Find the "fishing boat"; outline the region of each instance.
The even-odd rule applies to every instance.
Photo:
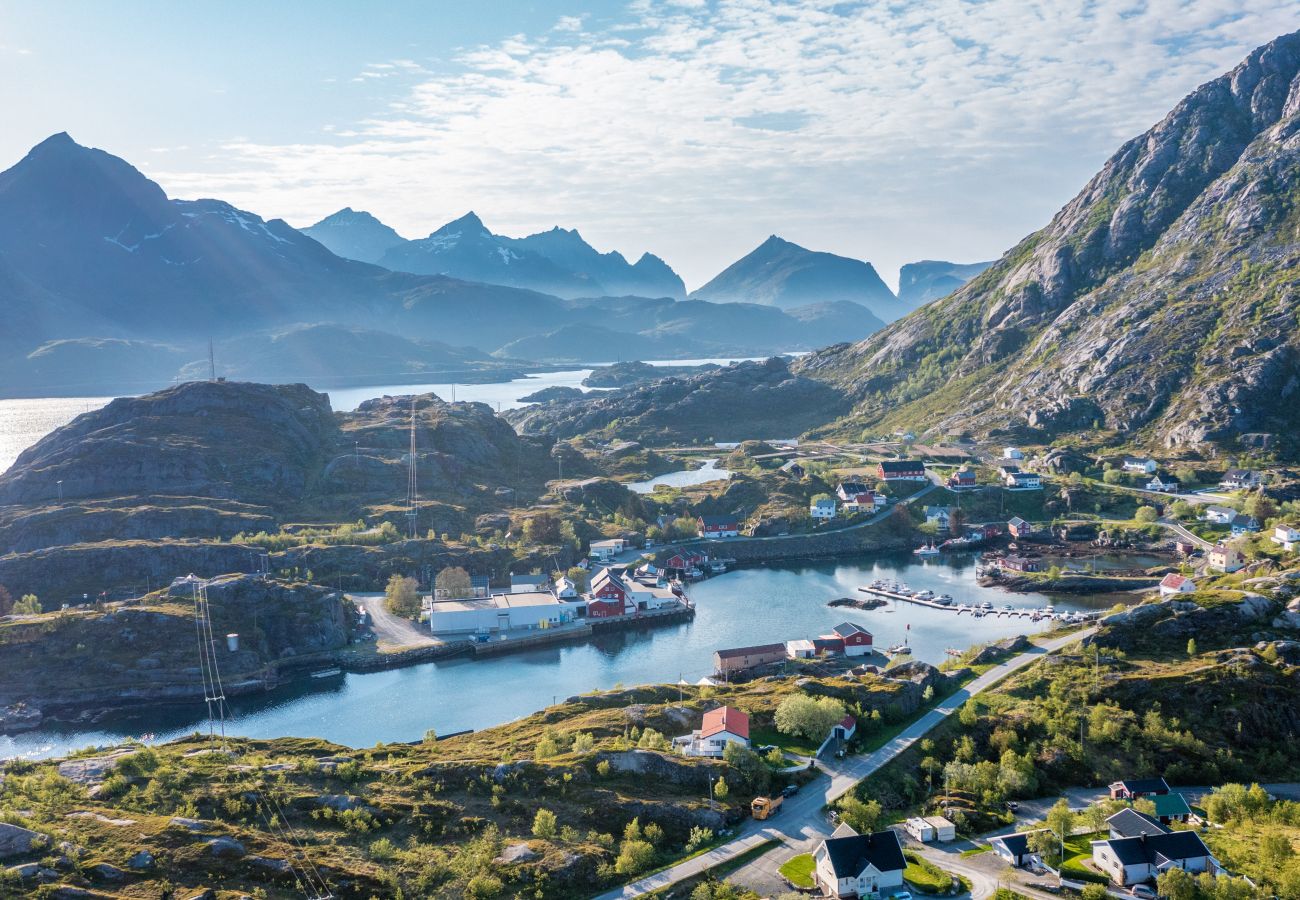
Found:
[[[921,590],[914,595],[914,599],[921,600],[932,600],[935,596],[933,592],[929,590]]]
[[[942,552],[932,543],[930,543],[914,550],[914,555],[925,557],[930,557],[939,555]]]
[[[888,653],[891,655],[910,655],[912,652],[911,648],[904,644],[900,644],[889,648]]]
[[[935,602],[940,605],[949,606],[954,602],[954,598],[951,595],[944,593],[935,598]]]

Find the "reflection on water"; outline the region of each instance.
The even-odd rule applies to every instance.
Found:
[[[689,470],[681,470],[665,474],[647,481],[629,483],[625,486],[636,493],[645,494],[653,493],[656,487],[662,485],[674,488],[682,488],[731,478],[731,471],[717,467],[718,459],[707,459],[700,468]]]
[[[731,572],[691,587],[698,614],[692,622],[603,634],[590,641],[481,660],[457,659],[389,671],[300,680],[266,693],[234,700],[231,733],[258,737],[317,736],[352,746],[419,739],[430,727],[441,733],[486,727],[519,718],[551,703],[587,691],[641,683],[692,681],[711,672],[713,650],[820,635],[844,620],[856,621],[872,632],[879,647],[907,641],[916,658],[938,664],[948,647],[961,648],[1044,627],[1027,619],[979,618],[902,602],[872,611],[827,607],[829,599],[860,595],[855,588],[879,578],[904,581],[913,588],[951,594],[960,604],[991,600],[995,606],[1041,607],[1052,601],[1059,611],[1108,608],[1115,598],[1050,598],[1035,594],[1010,594],[976,584],[973,555],[922,562],[912,557],[867,557],[841,561],[767,566]],[[201,703],[108,715],[96,726],[56,727],[0,740],[0,756],[19,754],[48,755],[152,732],[162,741],[203,726]]]

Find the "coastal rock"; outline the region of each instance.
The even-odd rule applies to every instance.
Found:
[[[585,392],[578,388],[566,386],[551,386],[519,398],[520,403],[543,403],[581,399],[585,396]]]
[[[93,757],[71,759],[59,763],[57,768],[59,775],[81,785],[90,786],[102,783],[120,762],[135,755],[137,751],[131,750],[120,750],[109,754]]]
[[[1003,639],[983,647],[968,661],[970,665],[986,665],[997,661],[1011,654],[1019,653],[1029,648],[1031,644],[1027,637],[1023,635]],[[893,675],[897,670],[892,668],[889,673]]]
[[[34,705],[26,702],[21,702],[0,708],[0,734],[14,734],[39,728],[44,718],[42,711]]]

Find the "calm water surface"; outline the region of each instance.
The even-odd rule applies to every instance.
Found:
[[[732,472],[717,467],[718,459],[707,459],[700,468],[689,470],[681,470],[665,474],[647,481],[626,483],[626,487],[635,492],[642,494],[652,493],[658,485],[663,485],[676,488],[692,486],[730,478]]]
[[[858,622],[872,632],[879,647],[908,641],[918,659],[938,664],[948,647],[960,648],[1042,628],[1026,619],[977,618],[905,603],[871,611],[827,607],[828,600],[858,594],[856,588],[878,578],[898,579],[969,603],[988,599],[997,606],[1040,607],[1050,601],[1041,595],[1014,595],[976,585],[972,555],[924,562],[908,556],[861,558],[849,561],[764,567],[731,572],[691,587],[698,611],[693,622],[604,635],[590,642],[482,660],[459,659],[384,672],[342,675],[326,681],[306,678],[262,695],[235,700],[232,733],[257,737],[318,736],[351,746],[419,739],[430,727],[440,733],[487,727],[516,719],[565,697],[624,684],[676,682],[681,676],[692,682],[711,672],[714,649],[817,636],[845,619]],[[204,727],[199,703],[115,716],[91,728],[56,728],[0,739],[0,757],[18,755],[45,756],[152,732],[161,741]],[[1114,597],[1096,600],[1056,598],[1057,610],[1107,608]]]

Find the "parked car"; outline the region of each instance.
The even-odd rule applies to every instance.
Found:
[[[799,789],[799,785],[795,784],[788,784],[782,791],[782,795],[785,797],[791,797],[798,793]]]
[[[1136,884],[1131,889],[1132,894],[1136,897],[1142,898],[1142,900],[1157,900],[1157,892],[1149,886],[1144,884]]]
[[[1014,801],[1006,801],[1004,804],[1005,809],[1012,812],[1016,812],[1018,809],[1018,803]]]

